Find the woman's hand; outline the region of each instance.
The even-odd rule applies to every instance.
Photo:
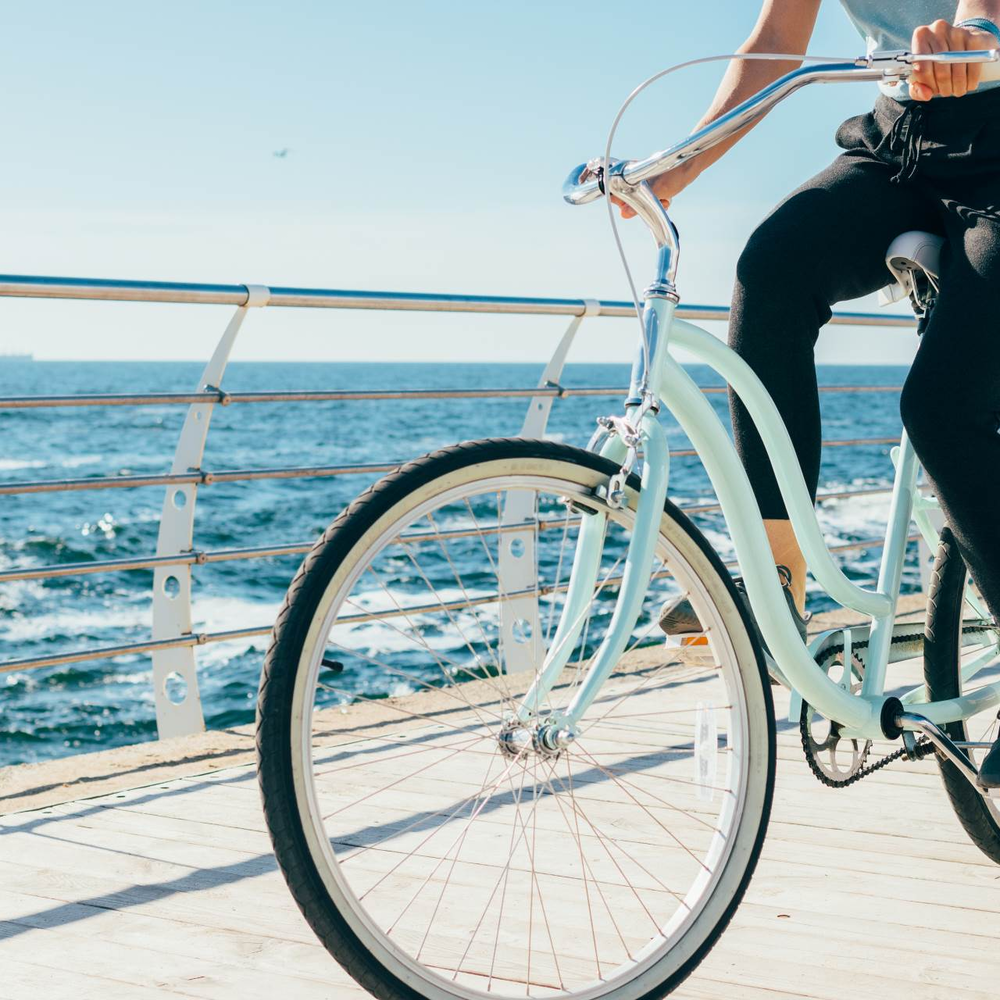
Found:
[[[656,178],[650,182],[650,186],[664,208],[668,208],[673,198],[692,182],[695,176],[692,172],[690,166],[682,164]],[[630,219],[636,215],[635,211],[618,198],[612,195],[612,202],[619,207],[622,219]]]
[[[981,65],[975,64],[917,63],[909,82],[909,94],[916,101],[929,101],[933,96],[960,97],[975,90],[980,83]],[[970,28],[957,27],[943,20],[937,20],[931,24],[916,28],[912,37],[912,52],[918,54],[951,51],[992,50],[1000,48],[1000,42],[991,32]]]

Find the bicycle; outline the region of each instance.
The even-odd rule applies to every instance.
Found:
[[[898,756],[937,757],[951,801],[974,841],[1000,863],[1000,807],[976,782],[977,755],[992,744],[1000,684],[982,676],[1000,653],[997,629],[967,584],[967,571],[948,533],[933,530],[934,499],[918,491],[918,463],[905,434],[899,445],[885,547],[874,591],[848,580],[826,547],[786,429],[756,375],[717,338],[675,317],[678,234],[646,181],[723,139],[804,85],[818,81],[906,79],[913,59],[908,53],[875,53],[858,60],[797,69],[687,140],[641,161],[594,160],[571,173],[564,197],[577,205],[614,193],[636,209],[657,242],[658,268],[642,308],[643,337],[623,415],[603,419],[588,449],[518,438],[467,442],[405,464],[354,500],[318,541],[291,584],[267,655],[258,702],[258,762],[264,809],[277,860],[300,909],[325,946],[358,982],[382,1000],[538,996],[638,1000],[666,995],[696,967],[728,924],[753,874],[767,828],[775,770],[775,727],[769,673],[800,696],[803,745],[814,769],[828,785],[851,784]],[[830,630],[803,644],[787,612],[756,503],[728,434],[703,394],[669,351],[676,346],[712,367],[736,389],[762,433],[800,544],[816,580],[836,602],[871,617],[869,626]],[[676,417],[708,471],[730,531],[766,654],[726,568],[699,530],[667,497],[669,454],[658,412],[662,406]],[[938,554],[929,599],[924,684],[901,697],[886,695],[887,666],[921,651],[920,628],[894,621],[911,518]],[[891,268],[920,315],[934,306],[933,245],[910,237],[890,255]],[[677,588],[689,596],[702,626],[701,643],[670,650],[650,642],[659,602]],[[980,62],[997,77],[996,53],[941,53],[931,59]],[[873,739],[903,742],[890,758],[868,765],[868,750]]]

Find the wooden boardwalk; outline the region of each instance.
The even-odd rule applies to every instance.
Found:
[[[0,816],[0,1000],[201,998],[354,1000],[366,996],[319,946],[290,898],[269,850],[252,765],[241,762],[205,773],[184,773],[142,785],[155,773],[142,768],[101,794]],[[933,762],[898,764],[848,790],[826,790],[810,775],[802,759],[795,728],[783,723],[775,808],[763,861],[734,923],[705,963],[673,996],[685,1000],[995,1000],[1000,992],[1000,871],[969,842],[947,804]],[[246,760],[246,733],[236,755]],[[779,724],[787,699],[779,697]]]

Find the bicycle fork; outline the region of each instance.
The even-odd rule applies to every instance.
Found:
[[[607,633],[590,662],[584,681],[565,710],[546,716],[538,737],[544,748],[555,752],[574,738],[581,719],[624,652],[638,620],[649,586],[669,477],[669,451],[665,431],[656,418],[656,408],[646,404],[651,391],[636,392],[645,383],[644,366],[637,368],[626,409],[626,420],[641,413],[635,432],[637,440],[629,442],[621,432],[611,434],[599,453],[617,464],[626,462],[631,446],[642,451],[644,457],[639,496],[619,593]],[[541,718],[545,702],[576,645],[590,607],[604,581],[598,580],[608,516],[606,512],[583,513],[565,605],[552,643],[540,671],[517,711],[516,722],[525,725]],[[674,303],[665,298],[648,299],[644,312],[651,371],[658,371]],[[607,486],[609,506],[626,501],[624,472],[613,477]]]

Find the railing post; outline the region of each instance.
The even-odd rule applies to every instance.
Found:
[[[937,553],[936,549],[932,549],[924,532],[922,530],[918,542],[918,562],[921,590],[926,593],[929,591],[931,574]],[[946,522],[944,514],[935,500],[929,501],[918,493],[914,507],[921,511],[926,518],[926,523],[932,527],[935,535],[939,535]],[[918,520],[918,528],[922,526]]]
[[[584,313],[573,317],[542,374],[537,388],[559,388],[559,383],[568,353],[584,318],[601,315],[601,305],[597,300],[584,299]],[[540,438],[544,435],[554,399],[551,395],[532,397],[519,436],[529,438]]]
[[[205,729],[197,679],[195,648],[189,646],[154,651],[152,655],[153,679],[158,735],[163,738],[199,732]],[[154,640],[175,638],[192,634],[191,590],[191,565],[155,566],[153,582],[152,636]],[[161,515],[156,556],[175,556],[192,551],[197,489],[197,483],[167,487]],[[247,301],[236,309],[201,376],[197,391],[219,390],[219,402],[225,403],[225,396],[219,388],[234,342],[249,308],[266,306],[269,296],[268,288],[247,285]],[[176,474],[200,471],[203,454],[215,401],[191,404],[178,440],[171,471]]]
[[[504,497],[501,524],[504,528],[524,523],[524,530],[502,532],[498,537],[498,588],[501,595],[537,589],[537,542],[534,495],[526,491],[508,491]],[[501,638],[501,666],[508,672],[531,669],[541,662],[545,651],[536,594],[501,602],[500,620]],[[558,388],[566,358],[583,318],[600,314],[600,303],[594,300],[584,300],[584,312],[571,320],[541,376],[538,389]],[[552,395],[531,397],[519,437],[543,438],[554,399]]]

